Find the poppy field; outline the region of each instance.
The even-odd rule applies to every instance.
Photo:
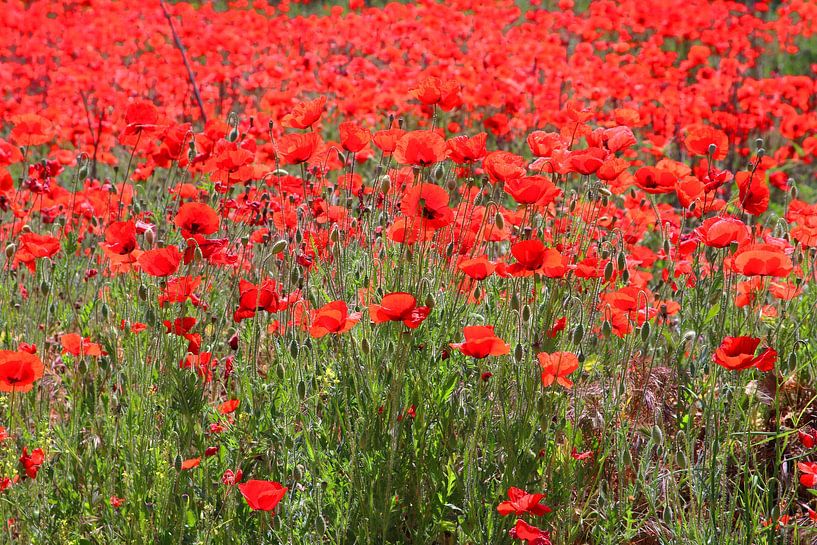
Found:
[[[817,544],[817,29],[815,0],[527,0],[314,3],[301,1],[7,0],[0,11],[0,535],[0,544],[529,544]]]

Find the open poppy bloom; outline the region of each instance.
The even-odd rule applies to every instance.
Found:
[[[482,280],[492,275],[496,268],[496,264],[492,262],[488,259],[487,254],[479,257],[468,259],[464,259],[458,263],[457,268],[470,278],[477,280]]]
[[[273,511],[285,495],[288,489],[277,482],[266,481],[262,480],[250,480],[238,485],[239,490],[252,510]]]
[[[60,241],[57,237],[46,234],[42,235],[31,232],[21,235],[20,240],[20,245],[14,257],[14,264],[22,263],[32,272],[36,272],[36,260],[43,258],[51,258],[60,250]]]
[[[142,271],[150,276],[159,277],[164,277],[169,276],[177,271],[182,259],[182,254],[176,246],[168,246],[166,247],[146,251],[140,255],[137,261]]]
[[[277,312],[280,308],[277,283],[269,278],[256,285],[244,279],[239,280],[239,307],[234,313],[234,321],[239,322],[245,319],[254,317],[258,310],[264,310],[268,312]]]
[[[732,267],[734,271],[748,276],[764,276],[785,277],[794,269],[792,260],[781,247],[772,244],[758,243],[745,246],[735,253],[732,260]]]
[[[811,488],[817,487],[817,462],[798,462],[797,466],[801,474],[799,478],[800,483],[804,486]]]
[[[444,138],[435,131],[421,130],[407,132],[398,140],[394,152],[394,158],[399,163],[425,167],[441,161],[446,158],[446,144]]]
[[[526,541],[528,545],[551,545],[550,533],[534,526],[521,519],[519,519],[509,533],[511,538],[519,540]]]
[[[438,229],[451,223],[453,219],[453,214],[449,204],[449,195],[443,188],[431,183],[420,183],[411,187],[405,194],[401,202],[401,211],[407,216],[419,219],[422,227],[429,229]]]
[[[219,218],[216,212],[207,204],[194,202],[183,203],[174,219],[174,224],[181,229],[184,237],[188,238],[194,235],[209,235],[215,233],[219,227]]]
[[[321,142],[318,133],[312,132],[307,133],[292,133],[283,135],[278,141],[278,151],[284,164],[300,164],[309,161],[315,153]]]
[[[430,312],[430,308],[426,306],[417,306],[415,297],[408,293],[402,292],[394,292],[385,295],[379,304],[373,304],[369,305],[369,310],[371,319],[375,324],[392,321],[399,321],[411,329],[415,329],[426,319]]]
[[[525,176],[514,179],[506,180],[504,187],[505,191],[518,203],[524,205],[536,204],[542,206],[546,206],[552,203],[555,199],[561,195],[562,191],[545,176]]]
[[[537,355],[541,369],[541,379],[544,387],[550,386],[554,381],[566,388],[572,388],[573,383],[567,376],[576,371],[579,367],[578,357],[574,354],[570,352],[556,352],[551,354],[543,352]]]
[[[538,273],[550,278],[561,278],[567,271],[567,259],[557,250],[553,248],[546,248],[540,239],[532,239],[518,242],[511,247],[511,254],[516,258],[517,262],[508,267],[508,271],[511,275],[521,277],[528,276]]]
[[[760,339],[752,337],[740,336],[742,337],[725,337],[713,356],[713,360],[718,364],[730,370],[739,371],[755,367],[764,372],[772,370],[777,359],[777,352],[772,348],[767,348],[759,354],[755,355],[756,349],[760,343]]]
[[[87,356],[98,357],[106,354],[99,343],[91,342],[89,338],[84,338],[78,334],[74,333],[69,333],[61,336],[60,340],[62,345],[64,354],[70,354],[78,357]]]
[[[309,330],[310,335],[315,338],[320,338],[330,333],[337,334],[343,333],[348,331],[360,321],[361,313],[358,312],[349,314],[347,304],[343,301],[333,301],[322,307],[314,312]]]
[[[321,96],[313,100],[298,103],[289,114],[285,115],[282,120],[282,124],[287,127],[299,129],[305,129],[309,128],[319,120],[323,112],[326,102],[326,96]]]
[[[524,514],[529,514],[535,516],[542,516],[552,511],[549,507],[541,502],[545,497],[545,494],[541,493],[530,494],[521,489],[514,487],[510,487],[507,493],[509,500],[501,502],[497,508],[498,513],[502,516],[513,514],[520,516]]]
[[[713,127],[701,124],[695,124],[686,128],[686,135],[684,143],[688,151],[694,155],[705,156],[709,155],[710,151],[710,146],[714,146],[714,153],[712,157],[715,160],[721,160],[725,159],[728,153],[728,139],[726,133]]]
[[[450,346],[464,354],[478,359],[482,359],[491,356],[499,356],[508,354],[511,351],[509,345],[500,338],[495,335],[494,326],[465,326],[463,330],[465,342],[461,343],[451,343]]]
[[[18,351],[0,350],[0,391],[5,392],[27,392],[31,390],[33,383],[42,378],[44,371],[44,367],[42,362],[38,356],[24,351]]]

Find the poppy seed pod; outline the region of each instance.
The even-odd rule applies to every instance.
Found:
[[[574,329],[572,333],[572,342],[576,345],[580,344],[583,339],[584,333],[584,329],[582,324],[578,324]]]
[[[383,194],[387,194],[391,187],[391,179],[389,175],[382,175],[379,180],[380,190]]]
[[[652,442],[656,445],[663,445],[663,433],[660,427],[657,424],[652,427],[651,438]]]
[[[288,244],[287,240],[281,239],[273,243],[271,250],[271,254],[278,254],[286,251]]]

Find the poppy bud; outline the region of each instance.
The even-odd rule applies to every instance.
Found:
[[[761,148],[764,144],[764,140],[762,138],[758,138],[755,140],[755,144],[757,148]]]
[[[612,328],[611,324],[608,320],[604,320],[602,324],[602,333],[604,337],[609,337],[612,333]]]
[[[663,444],[663,432],[657,424],[652,427],[651,440],[655,445],[659,445]]]
[[[625,448],[622,454],[622,461],[625,467],[630,467],[633,465],[633,461],[632,454],[628,446],[627,448]]]
[[[796,369],[797,365],[797,356],[795,352],[791,352],[788,359],[788,363],[789,369]]]
[[[481,299],[482,293],[480,286],[476,286],[474,289],[474,298],[478,300]]]
[[[712,143],[708,145],[708,151],[709,155],[715,155],[717,151],[718,148],[716,144]]]
[[[445,174],[444,169],[441,163],[439,163],[435,168],[433,172],[433,177],[438,181],[442,180]]]
[[[601,202],[602,207],[607,207],[609,204],[609,197],[606,195],[602,195],[600,200]]]
[[[32,231],[31,227],[27,224],[26,224],[21,227],[21,233],[28,234],[26,233],[31,233]],[[92,220],[95,219],[95,216],[92,216]]]
[[[293,268],[290,275],[290,280],[292,284],[298,284],[298,281],[299,283],[301,277],[300,270],[296,268]]]
[[[790,188],[789,192],[792,199],[796,199],[798,195],[798,190],[795,184],[795,180],[793,178],[789,178],[788,181]]]
[[[338,225],[333,225],[332,229],[331,229],[329,237],[330,241],[334,242],[338,242],[339,238],[339,230],[337,226]]]
[[[383,194],[387,194],[389,192],[391,185],[391,180],[388,174],[381,176],[379,181],[380,185],[380,190]]]
[[[235,142],[238,138],[239,134],[237,128],[238,127],[233,127],[227,135],[226,140],[230,142]]]
[[[425,306],[429,307],[429,309],[433,309],[434,308],[436,303],[434,298],[432,294],[430,293],[426,295],[425,300]]]
[[[305,399],[306,391],[306,385],[304,381],[299,381],[298,385],[297,386],[297,391],[299,399],[302,401]]]
[[[694,212],[696,210],[697,206],[697,201],[693,201],[688,207],[690,212]]]
[[[228,344],[232,350],[237,350],[239,345],[239,336],[237,332],[236,332],[228,339]]]
[[[459,182],[455,179],[457,178],[453,178],[449,180],[448,181],[446,185],[446,186],[448,190],[453,192],[457,187]]]
[[[504,217],[500,212],[496,212],[494,223],[499,230],[503,230],[505,226],[505,222]]]
[[[282,363],[278,362],[280,363],[276,366],[276,374],[280,381],[284,378],[285,374],[285,368]]]
[[[630,279],[630,271],[625,269],[622,274],[622,279],[625,284],[628,284]]]
[[[763,148],[759,148],[757,151],[757,156],[759,159],[765,156],[766,152],[767,151]]]
[[[669,505],[668,505],[663,509],[662,516],[665,524],[669,527],[672,525],[674,517],[673,511]]]
[[[193,261],[196,263],[202,262],[203,258],[203,253],[200,246],[197,245],[194,251],[194,257]]]
[[[583,338],[584,332],[582,324],[578,324],[574,329],[572,333],[572,340],[575,345],[580,344]]]
[[[605,282],[609,282],[612,277],[614,270],[612,261],[608,261],[606,265],[605,264],[604,275],[604,280]]]
[[[617,256],[617,268],[620,270],[624,270],[626,267],[626,256],[623,252],[619,252]]]
[[[182,461],[182,457],[179,455],[177,455],[174,460],[174,467],[177,471],[181,471]]]
[[[78,177],[79,179],[84,181],[87,177],[88,176],[88,172],[87,161],[82,163],[78,170]]]
[[[522,309],[521,316],[524,323],[526,323],[530,322],[531,316],[531,309],[529,305],[525,304]]]
[[[293,472],[293,476],[295,481],[301,481],[303,478],[304,472],[304,468],[302,464],[297,464]]]
[[[361,346],[360,344],[361,352],[364,354],[368,355],[370,352],[370,346],[369,341],[365,338],[364,337],[361,341]]]
[[[287,176],[289,175],[287,170],[279,168],[272,172],[272,175],[277,176],[275,177]]]
[[[155,242],[155,231],[152,229],[148,229],[145,233],[145,237],[147,245],[148,248],[154,247],[153,246]]]
[[[517,343],[515,347],[514,354],[514,358],[517,362],[521,362],[524,356],[524,349],[521,343]]]
[[[677,466],[683,468],[687,467],[688,463],[688,459],[686,455],[683,451],[680,450],[676,453],[675,462]]]
[[[642,325],[641,330],[641,337],[643,342],[645,343],[649,340],[651,331],[650,330],[650,322],[646,322]]]
[[[110,314],[110,309],[107,303],[103,303],[101,307],[101,312],[103,319],[108,319]]]
[[[47,295],[49,293],[50,289],[49,285],[44,281],[42,281],[40,285],[40,291],[43,295]]]
[[[510,305],[513,310],[518,310],[520,307],[521,303],[517,293],[515,292],[512,296],[511,300]]]
[[[272,254],[278,254],[286,251],[288,244],[286,240],[282,239],[275,242],[272,246],[271,250]]]
[[[12,243],[6,246],[5,250],[5,254],[7,258],[7,259],[11,259],[14,255],[16,252],[16,245]]]
[[[292,339],[289,345],[289,350],[291,357],[295,358],[298,356],[299,350],[299,346],[296,340]]]
[[[663,249],[665,256],[669,256],[671,251],[671,244],[669,239],[664,239],[663,244]]]
[[[323,536],[325,534],[327,525],[326,521],[322,515],[318,515],[316,519],[315,524],[316,531],[319,536]]]

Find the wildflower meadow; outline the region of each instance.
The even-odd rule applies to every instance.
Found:
[[[817,542],[817,0],[459,0],[310,2],[291,0],[2,0],[0,19],[0,544],[671,545],[783,545]]]

